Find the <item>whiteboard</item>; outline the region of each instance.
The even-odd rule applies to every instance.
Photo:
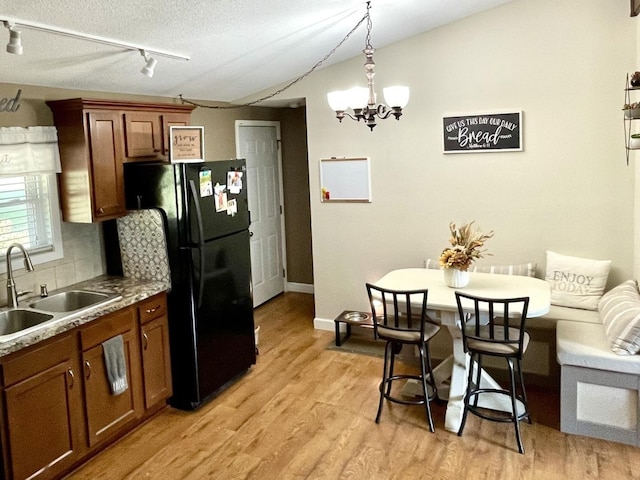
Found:
[[[329,158],[320,160],[320,180],[321,202],[372,202],[371,192],[370,169],[370,163],[369,158],[363,157],[357,158]]]

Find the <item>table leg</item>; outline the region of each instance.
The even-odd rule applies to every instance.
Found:
[[[466,391],[467,383],[467,374],[469,366],[469,357],[464,351],[462,340],[462,335],[460,329],[454,325],[447,326],[453,340],[453,353],[451,365],[451,376],[448,401],[445,418],[445,429],[449,431],[457,433],[461,423],[464,406],[463,402]]]

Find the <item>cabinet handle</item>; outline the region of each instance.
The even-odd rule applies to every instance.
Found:
[[[91,374],[91,366],[89,361],[85,361],[85,378],[88,380],[90,378]]]
[[[154,313],[160,309],[161,307],[161,305],[159,305],[153,308],[149,309],[148,308],[145,312],[145,313],[150,314]]]
[[[70,367],[67,372],[68,375],[70,379],[69,388],[72,388],[74,385],[75,381],[75,377],[72,369]]]
[[[98,212],[99,214],[103,214],[104,212],[104,208],[100,207],[99,209],[98,207]]]
[[[143,345],[143,349],[146,350],[147,350],[149,341],[146,332],[143,331],[143,338],[144,340]]]

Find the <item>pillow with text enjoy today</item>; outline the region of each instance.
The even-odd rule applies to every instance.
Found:
[[[546,280],[551,286],[551,304],[561,306],[591,310],[597,310],[599,300],[603,294],[606,285],[611,263],[611,260],[597,260],[563,255],[547,250]]]

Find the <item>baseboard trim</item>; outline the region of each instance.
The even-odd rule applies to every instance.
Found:
[[[333,319],[329,320],[330,319],[319,318],[315,317],[317,318],[314,318],[314,329],[323,330],[334,331],[335,329],[335,323]]]
[[[286,291],[291,292],[303,293],[312,294],[314,293],[314,284],[306,284],[291,282],[287,282]]]

